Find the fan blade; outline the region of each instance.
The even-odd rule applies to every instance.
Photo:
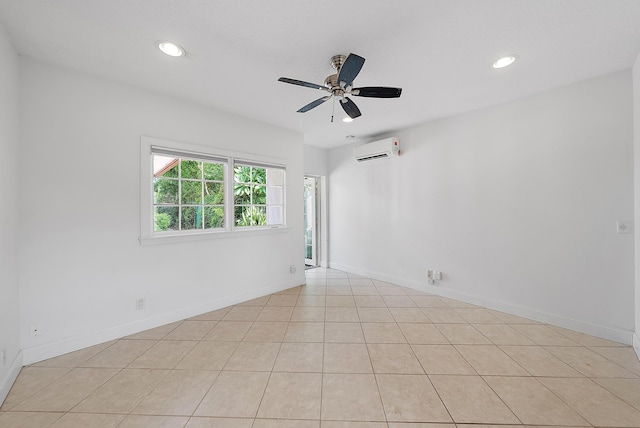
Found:
[[[350,118],[354,119],[362,115],[360,111],[354,102],[348,98],[344,98],[340,103],[343,109],[347,114]]]
[[[302,86],[314,89],[328,90],[329,89],[324,86],[308,82],[283,77],[279,77],[278,81],[291,84]]]
[[[365,61],[365,59],[355,54],[350,53],[346,59],[340,70],[338,77],[338,82],[345,82],[345,87],[352,86],[353,81],[358,74],[362,68]]]
[[[383,87],[362,87],[360,88],[354,88],[351,93],[351,95],[356,96],[366,97],[381,98],[395,98],[400,97],[403,88]]]
[[[320,98],[306,105],[298,110],[297,112],[302,113],[306,112],[320,105],[331,98],[331,96],[327,96]]]

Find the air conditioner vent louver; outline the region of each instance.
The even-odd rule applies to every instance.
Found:
[[[372,142],[354,148],[354,156],[356,161],[361,162],[393,157],[399,155],[399,142],[397,138],[389,138]]]

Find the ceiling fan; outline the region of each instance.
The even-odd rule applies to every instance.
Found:
[[[339,101],[343,109],[350,118],[354,119],[361,116],[361,112],[353,101],[346,96],[356,96],[378,98],[396,98],[400,97],[402,89],[391,87],[367,87],[353,88],[353,82],[355,78],[359,73],[363,66],[365,59],[355,54],[351,53],[347,56],[341,55],[336,55],[331,58],[331,65],[337,72],[328,76],[325,80],[323,85],[316,84],[284,77],[280,77],[277,81],[325,91],[330,94],[313,101],[296,111],[303,114],[332,98]],[[331,120],[333,123],[333,114]]]

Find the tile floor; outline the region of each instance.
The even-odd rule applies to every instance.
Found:
[[[44,361],[24,368],[0,410],[0,427],[37,427],[284,428],[448,428],[492,425],[526,427],[553,426],[576,427],[640,427],[640,364],[631,348],[613,342],[486,309],[338,271],[320,268],[307,271],[306,285]]]

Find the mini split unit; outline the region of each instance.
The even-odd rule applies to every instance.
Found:
[[[354,156],[356,161],[361,162],[388,158],[398,156],[400,151],[398,139],[394,137],[368,143],[354,148]]]

